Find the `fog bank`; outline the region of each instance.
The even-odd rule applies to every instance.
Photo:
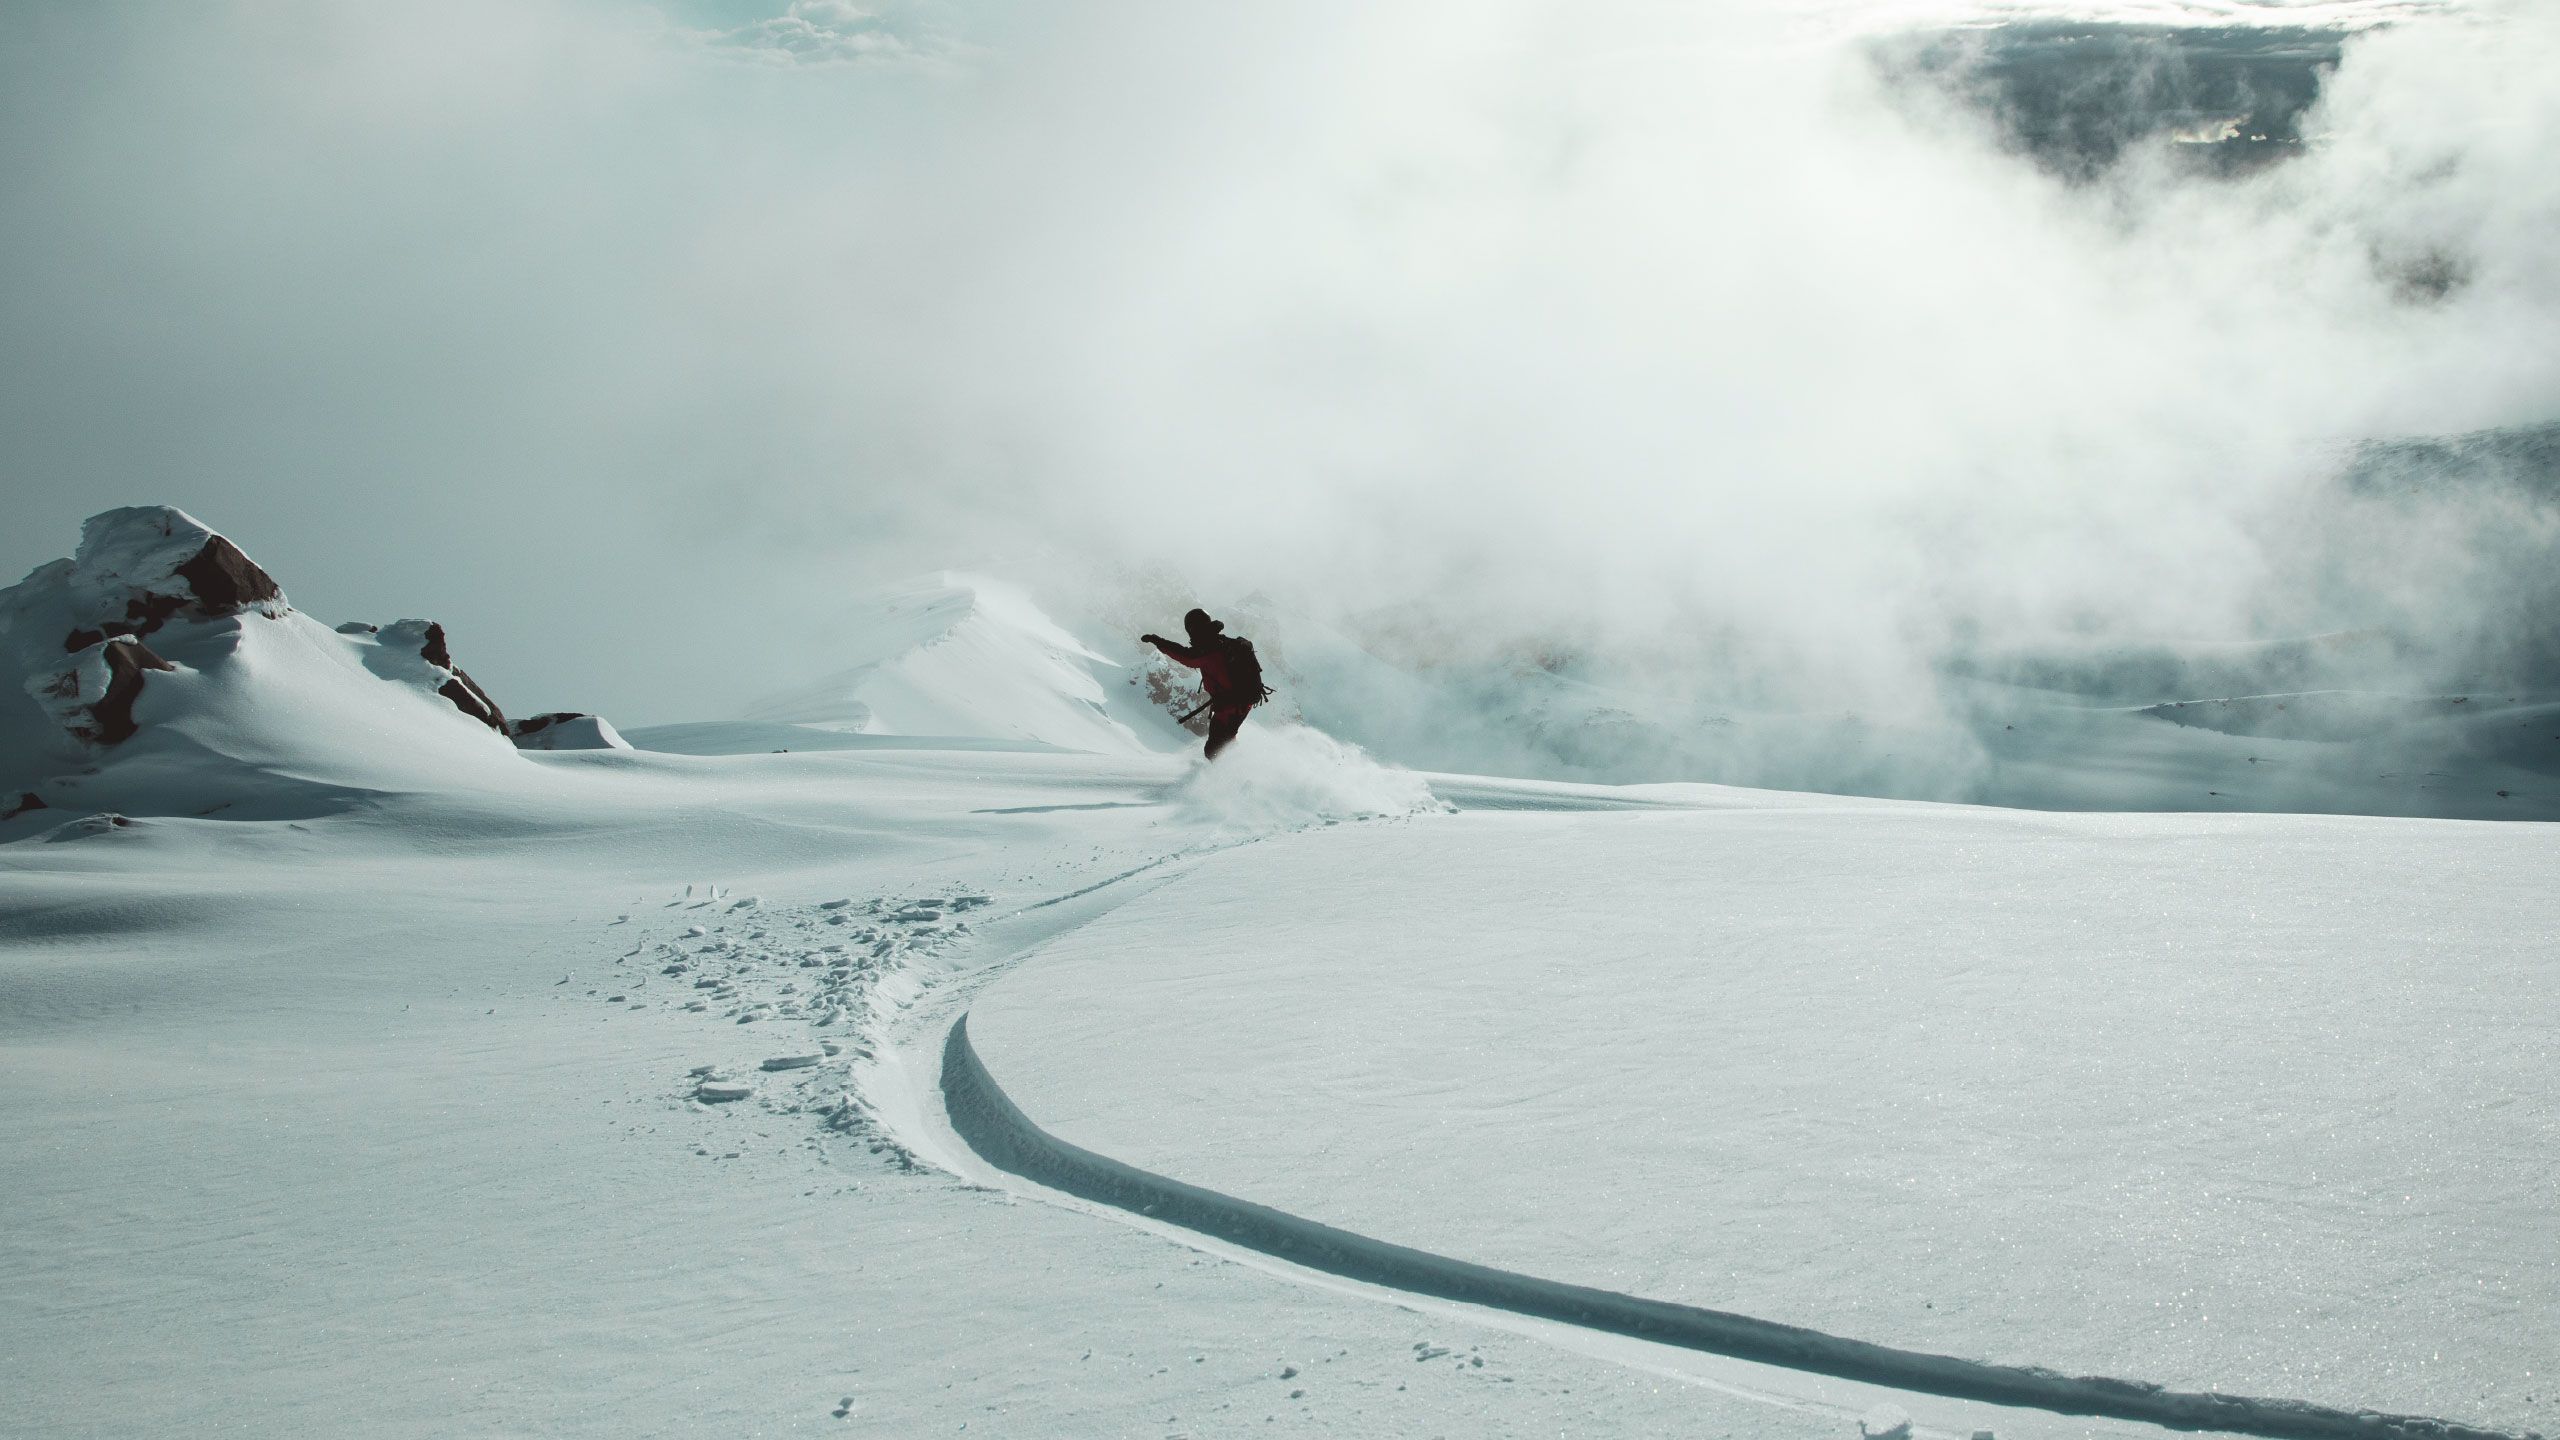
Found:
[[[1550,648],[1681,691],[1765,705],[1926,711],[1949,704],[1945,675],[2023,650],[2391,630],[2398,684],[2537,670],[2552,497],[2527,453],[2511,480],[2436,484],[2426,453],[2368,441],[2498,431],[2560,420],[2559,20],[2546,10],[2359,5],[2083,7],[2076,18],[2169,25],[2272,18],[2333,33],[2338,57],[2282,163],[2202,174],[2169,137],[2143,136],[2078,174],[2035,163],[1975,92],[1898,75],[1877,48],[1908,8],[1486,4],[1001,7],[650,10],[546,0],[539,4],[98,6],[11,15],[0,32],[0,351],[9,575],[69,548],[78,517],[113,503],[177,503],[233,534],[327,619],[435,616],[511,706],[598,708],[629,724],[719,715],[778,684],[844,595],[938,565],[998,565],[1101,611],[1134,573],[1218,605],[1250,596],[1429,650]],[[2055,13],[2002,6],[1930,13],[1932,26]]]

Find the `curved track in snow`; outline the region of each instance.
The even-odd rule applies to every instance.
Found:
[[[2173,1390],[2137,1380],[2064,1375],[2042,1368],[1994,1364],[1875,1344],[1772,1321],[1549,1280],[1385,1242],[1132,1167],[1064,1141],[1032,1123],[990,1074],[969,1040],[965,1013],[952,1024],[943,1047],[939,1084],[952,1131],[987,1163],[1039,1185],[1204,1235],[1299,1266],[1373,1285],[1738,1359],[1938,1396],[2147,1423],[2175,1429],[2221,1431],[2289,1440],[2520,1440],[2510,1434],[2434,1418],[2342,1409],[2301,1401]]]

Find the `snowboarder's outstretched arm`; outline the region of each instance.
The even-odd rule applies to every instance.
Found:
[[[1143,643],[1154,645],[1169,658],[1185,666],[1196,669],[1200,668],[1202,658],[1200,652],[1190,647],[1175,643],[1153,634],[1147,634],[1140,637]]]

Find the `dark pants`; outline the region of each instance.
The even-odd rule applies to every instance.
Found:
[[[1206,758],[1213,759],[1234,739],[1252,706],[1218,706],[1213,709],[1204,753]]]

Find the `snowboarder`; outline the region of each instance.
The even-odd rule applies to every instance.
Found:
[[[1193,608],[1183,618],[1190,645],[1177,644],[1151,633],[1140,637],[1176,662],[1200,672],[1202,686],[1208,697],[1203,707],[1212,713],[1204,756],[1212,760],[1234,739],[1248,713],[1272,692],[1263,684],[1259,663],[1251,643],[1242,637],[1224,635],[1224,624],[1211,618],[1203,609]]]

